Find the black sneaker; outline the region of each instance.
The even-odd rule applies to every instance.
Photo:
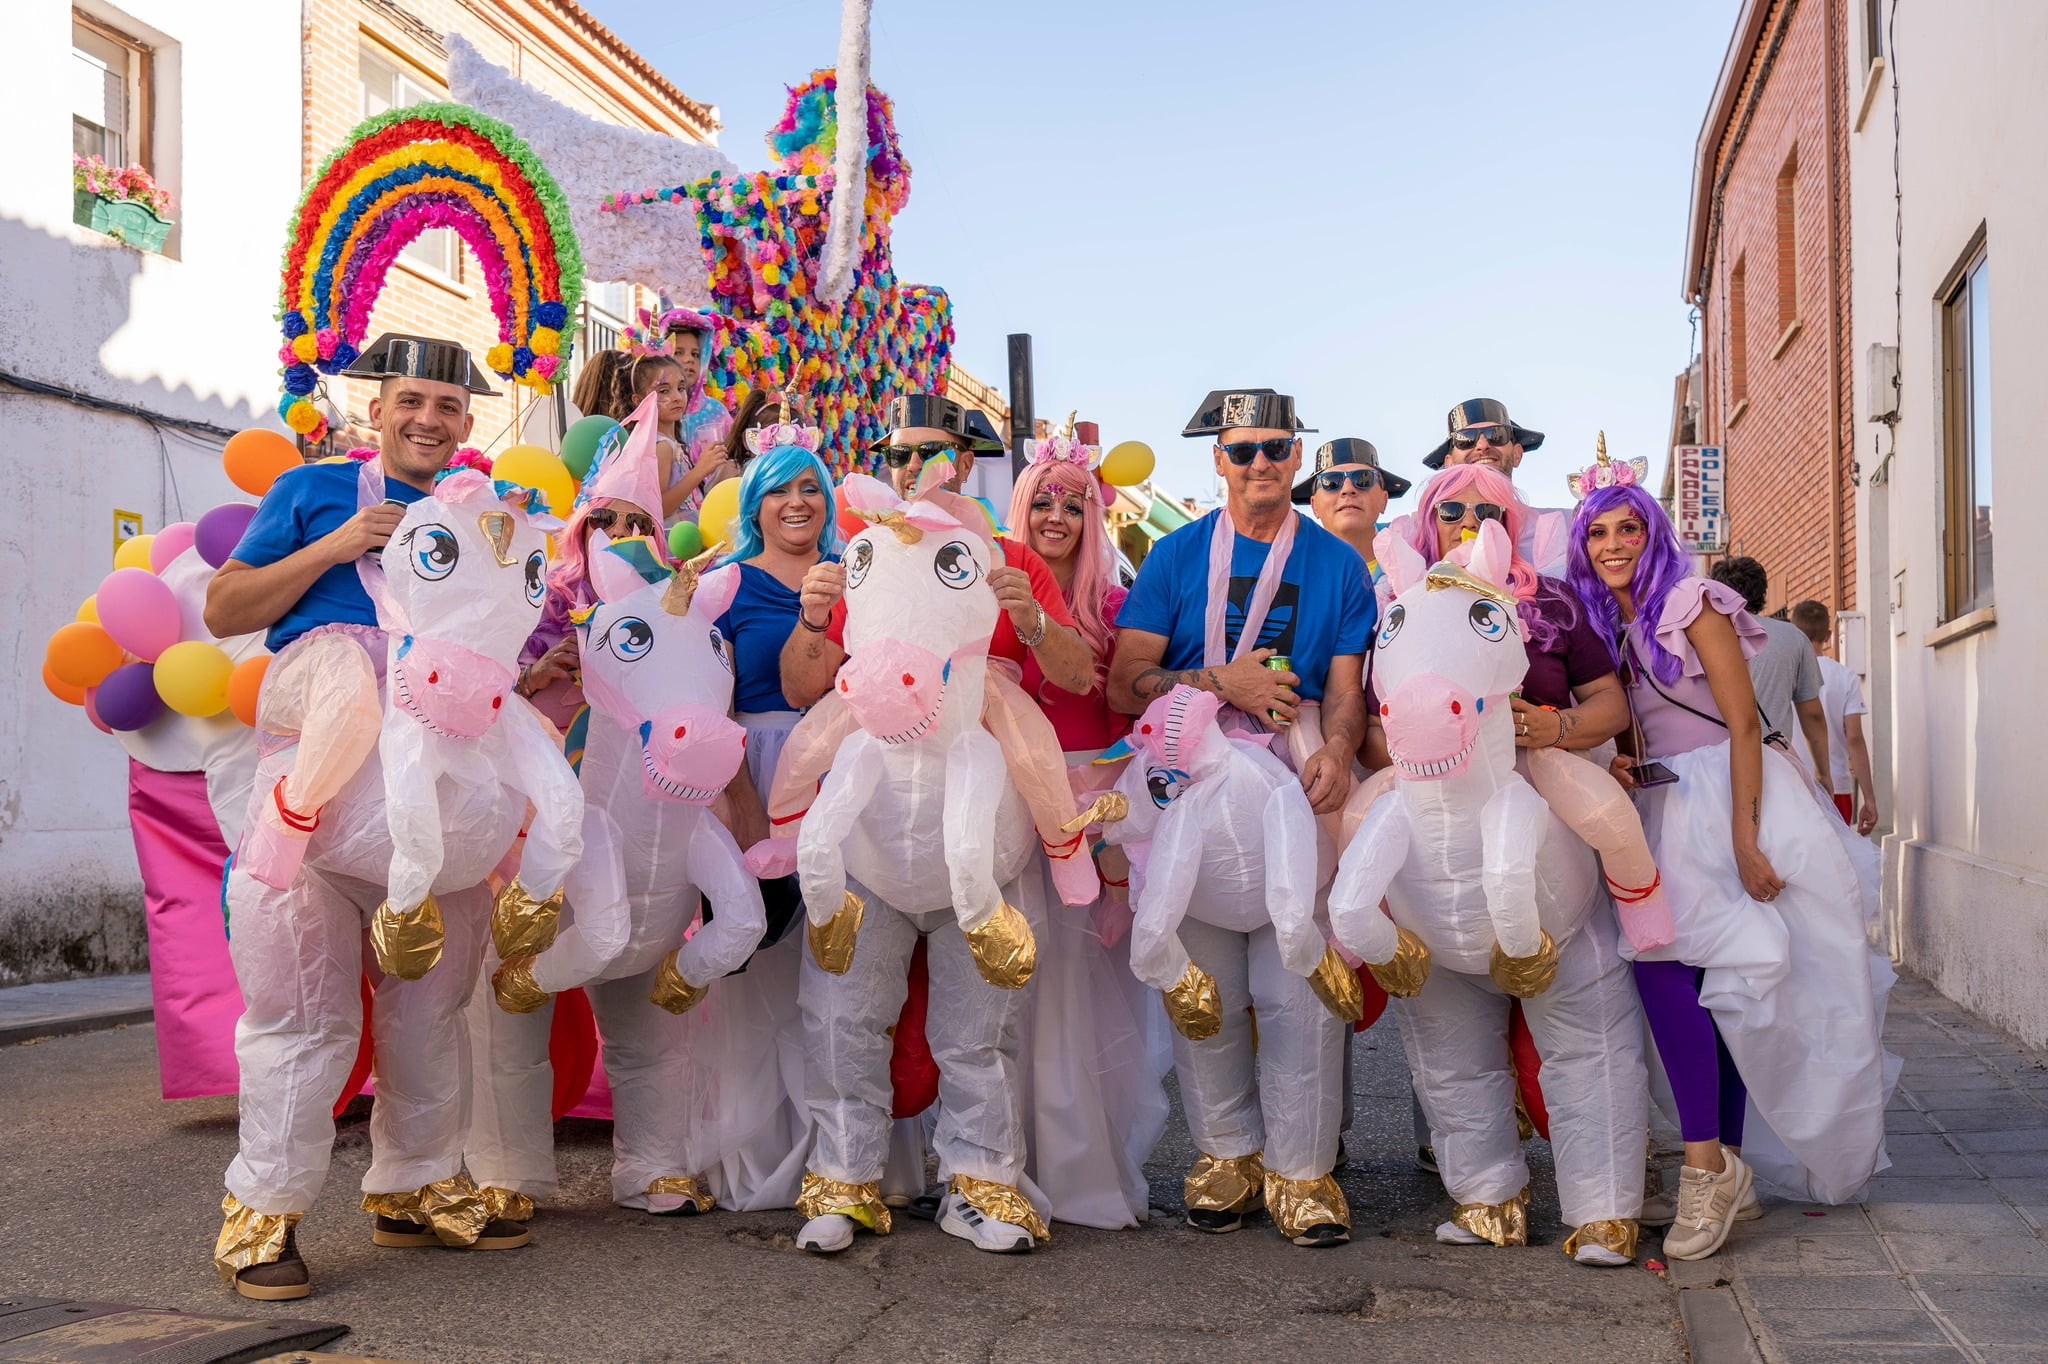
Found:
[[[1440,1171],[1433,1147],[1429,1145],[1419,1145],[1416,1151],[1416,1165],[1419,1170],[1430,1174],[1440,1176]]]
[[[1212,1234],[1227,1234],[1241,1229],[1243,1225],[1243,1216],[1241,1212],[1200,1209],[1189,1209],[1186,1215],[1187,1225],[1195,1230]]]
[[[1307,1248],[1327,1248],[1347,1243],[1350,1239],[1350,1232],[1348,1228],[1336,1223],[1327,1222],[1312,1225],[1300,1234],[1291,1238],[1294,1245]]]
[[[943,1191],[936,1189],[927,1189],[926,1191],[910,1199],[903,1209],[907,1215],[925,1221],[936,1221],[939,1216],[943,1199]]]

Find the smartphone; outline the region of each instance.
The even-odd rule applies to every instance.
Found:
[[[395,507],[402,509],[407,508],[410,504],[394,498],[387,497],[381,501],[380,505]],[[378,546],[369,551],[370,556],[380,560],[385,546]]]
[[[1648,760],[1636,764],[1628,770],[1637,787],[1650,787],[1673,783],[1679,780],[1678,774],[1660,761]]]

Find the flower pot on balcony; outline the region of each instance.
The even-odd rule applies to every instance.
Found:
[[[111,199],[82,190],[74,190],[74,221],[126,244],[149,252],[160,252],[174,222],[160,217],[139,201]]]

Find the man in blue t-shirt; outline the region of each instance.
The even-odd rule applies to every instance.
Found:
[[[1151,550],[1122,609],[1107,693],[1113,707],[1135,714],[1180,684],[1212,691],[1257,723],[1295,724],[1305,702],[1319,702],[1322,743],[1300,760],[1299,780],[1318,815],[1339,811],[1351,789],[1351,764],[1363,734],[1362,662],[1374,627],[1374,606],[1351,547],[1294,511],[1289,498],[1302,455],[1293,400],[1268,388],[1212,392],[1182,434],[1214,437],[1214,468],[1227,487],[1224,507],[1166,537]],[[1191,976],[1168,997],[1214,998],[1219,1016],[1177,1022],[1173,1042],[1180,1088],[1198,1155],[1183,1188],[1189,1226],[1210,1233],[1234,1232],[1262,1195],[1278,1229],[1299,1247],[1332,1247],[1350,1239],[1349,1208],[1331,1173],[1338,1149],[1346,1024],[1282,961],[1272,923],[1238,932],[1190,916],[1178,928]],[[1211,548],[1227,529],[1232,536],[1227,570],[1211,583]],[[1207,636],[1211,594],[1224,593],[1221,640]],[[1283,564],[1269,564],[1275,542],[1291,526],[1291,547]],[[1265,666],[1277,654],[1290,661],[1283,671]],[[1262,812],[1244,809],[1236,815],[1255,824]],[[1256,647],[1238,649],[1247,628]],[[1255,1008],[1259,1032],[1255,1047],[1250,1027]],[[1263,903],[1245,917],[1264,920]]]
[[[331,1111],[356,1055],[363,1024],[359,990],[365,925],[384,897],[385,888],[263,855],[280,845],[246,832],[226,887],[231,952],[246,1006],[235,1033],[240,1079],[240,1144],[230,1169],[214,1263],[230,1287],[247,1298],[274,1300],[308,1296],[312,1280],[293,1231],[325,1180],[334,1134]],[[210,583],[204,615],[210,629],[231,634],[267,629],[270,648],[285,653],[270,675],[273,684],[291,673],[310,680],[284,697],[262,696],[258,725],[280,741],[294,739],[310,706],[373,705],[376,614],[356,572],[359,557],[382,550],[410,503],[426,496],[471,429],[470,395],[491,393],[465,349],[451,342],[386,334],[346,371],[381,382],[368,414],[378,430],[384,500],[359,509],[357,463],[313,464],[284,472],[265,497],[238,546]],[[465,1004],[474,986],[492,902],[481,885],[439,897],[446,951],[438,965],[415,981],[384,974],[375,985],[374,1071],[379,1087],[364,1205],[376,1211],[373,1241],[386,1246],[460,1245],[487,1250],[525,1244],[529,1235],[462,1172],[471,1085]],[[284,821],[304,846],[319,823],[319,810],[293,810],[287,796],[298,745],[277,742],[260,758],[249,822]]]

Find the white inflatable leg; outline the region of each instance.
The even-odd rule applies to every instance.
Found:
[[[393,850],[388,879],[388,898],[395,909],[406,912],[421,903],[438,875],[445,855],[438,783],[447,759],[468,760],[475,758],[472,745],[458,752],[451,741],[440,741],[404,711],[394,708],[387,712],[378,745],[384,780],[387,821]]]
[[[479,1187],[500,1187],[541,1199],[555,1197],[559,1186],[553,1146],[553,1075],[549,1054],[553,1002],[530,1014],[511,1014],[499,1008],[489,988],[475,988],[465,1009],[475,1078],[469,1127],[465,1143],[465,1165]],[[486,980],[499,963],[495,952],[486,942],[482,974]]]
[[[533,806],[521,861],[520,883],[535,900],[545,900],[560,889],[567,874],[583,855],[584,791],[563,753],[560,738],[528,701],[515,696],[482,742],[502,757],[498,768]]]
[[[766,932],[765,911],[759,883],[745,868],[740,848],[722,823],[708,816],[696,820],[688,836],[688,863],[691,879],[711,903],[714,917],[678,948],[677,970],[692,986],[706,986],[744,965]]]
[[[1410,826],[1406,806],[1398,789],[1374,799],[1342,855],[1327,898],[1331,927],[1340,945],[1362,960],[1380,965],[1392,960],[1398,948],[1397,928],[1379,908],[1389,885],[1409,854]]]
[[[1026,1156],[1020,1085],[1020,1029],[1026,1001],[1026,991],[993,987],[982,979],[964,935],[956,924],[944,924],[928,934],[929,995],[927,1033],[939,1074],[939,1114],[933,1141],[943,1181],[957,1174],[1016,1187],[1022,1177]],[[1019,906],[1036,935],[1044,931],[1043,919]],[[1022,897],[1009,887],[1011,903]]]
[[[822,971],[809,951],[803,954],[799,987],[806,1039],[806,1096],[817,1134],[809,1169],[829,1179],[858,1185],[879,1179],[887,1157],[892,1097],[889,1063],[892,1046],[889,1032],[899,1017],[907,991],[907,970],[918,933],[907,918],[857,884],[851,887],[867,904],[848,971],[838,976]]]
[[[1416,1089],[1427,1114],[1444,1185],[1456,1202],[1498,1204],[1516,1197],[1529,1182],[1529,1171],[1521,1154],[1514,1109],[1516,1094],[1507,1039],[1509,1001],[1486,976],[1464,973],[1438,966],[1417,996],[1393,1000]]]
[[[1221,929],[1193,919],[1184,919],[1179,934],[1195,964],[1215,979],[1223,1020],[1217,1034],[1201,1041],[1191,1041],[1175,1030],[1171,1040],[1180,1090],[1193,1144],[1204,1154],[1229,1159],[1263,1151],[1267,1140],[1258,1094],[1252,1018],[1247,1011],[1252,1002],[1248,935]]]
[[[1483,881],[1489,914],[1500,949],[1511,958],[1525,958],[1540,950],[1542,931],[1536,910],[1534,868],[1550,815],[1541,797],[1520,776],[1511,774],[1487,801],[1480,815],[1485,854]]]
[[[1265,1168],[1289,1180],[1313,1180],[1329,1173],[1334,1165],[1342,1111],[1343,1043],[1350,1029],[1321,1003],[1304,977],[1290,968],[1272,926],[1248,934],[1249,986],[1258,1026],[1258,1102],[1266,1134]]]
[[[613,1202],[645,1210],[647,1188],[657,1177],[701,1174],[689,1162],[684,1147],[687,1054],[682,1036],[689,1020],[652,1004],[649,997],[655,974],[652,970],[594,984],[587,991],[603,1042],[603,1063],[613,1097],[613,1162],[611,1180]]]
[[[565,908],[555,942],[535,959],[532,975],[539,988],[553,995],[610,975],[630,942],[632,913],[622,857],[623,838],[615,822],[602,806],[587,804],[583,816],[584,855],[570,870],[564,883],[567,892]]]

